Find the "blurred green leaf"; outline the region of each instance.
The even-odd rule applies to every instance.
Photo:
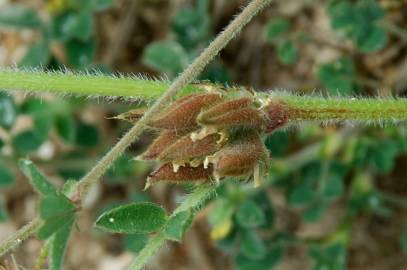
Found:
[[[310,256],[314,259],[314,268],[312,269],[318,270],[322,269],[331,270],[346,270],[346,248],[343,244],[335,243],[330,245],[326,246],[311,245],[309,251]]]
[[[124,249],[134,253],[136,254],[142,250],[147,243],[148,241],[148,237],[144,234],[131,234],[129,235],[125,235],[124,240]]]
[[[0,203],[0,223],[3,222],[4,222],[8,219],[8,215],[3,203],[1,201]]]
[[[188,56],[182,46],[175,42],[171,41],[157,41],[159,42],[154,42],[148,45],[143,54],[143,62],[148,66],[159,71],[167,74],[170,76],[175,76],[185,68],[189,64]]]
[[[347,37],[353,40],[361,51],[367,53],[378,51],[384,47],[387,43],[387,33],[379,26],[380,20],[384,17],[385,13],[384,9],[375,0],[361,0],[353,2],[348,0],[338,1],[336,0],[331,2],[328,8],[328,12],[331,18],[331,24],[333,28],[342,32]]]
[[[19,133],[12,138],[12,142],[13,148],[15,151],[21,155],[25,155],[30,153],[36,150],[40,147],[43,142],[43,138],[41,138],[38,134],[38,133],[33,130],[27,130],[20,133]]]
[[[292,190],[288,196],[288,203],[294,207],[303,207],[309,204],[314,200],[316,196],[316,192],[314,189],[307,185],[303,184],[299,184]]]
[[[319,202],[313,204],[304,212],[302,216],[304,221],[311,223],[318,222],[323,214],[327,208],[327,203],[321,201],[317,201]]]
[[[156,232],[162,228],[167,221],[167,216],[165,211],[161,206],[151,203],[136,203],[124,205],[104,213],[96,220],[96,226],[100,229],[108,232],[115,233],[137,234],[138,233],[151,233]]]
[[[167,238],[168,238],[175,241],[181,241],[185,233],[190,227],[192,223],[194,214],[190,211],[183,211],[178,213],[174,216],[170,217],[166,226],[165,231]]]
[[[104,10],[109,8],[113,5],[114,1],[115,0],[94,0],[93,3],[94,6],[92,7],[97,11],[99,11]]]
[[[338,198],[343,194],[344,190],[344,186],[342,177],[339,175],[331,172],[322,191],[322,195],[325,199],[330,200],[334,200]]]
[[[276,18],[278,19],[273,19],[268,22],[265,26],[264,31],[264,35],[265,37],[268,42],[272,42],[279,37],[290,30],[290,23],[287,19],[283,18]]]
[[[267,270],[274,269],[275,266],[280,262],[283,257],[283,250],[284,249],[279,246],[275,246],[270,249],[267,253],[268,254],[261,259],[250,259],[242,255],[238,255],[235,259],[236,269],[239,270]]]
[[[298,50],[294,43],[292,41],[286,40],[278,44],[277,51],[277,55],[279,59],[283,64],[287,65],[291,65],[295,63],[297,61],[298,57]]]
[[[14,184],[15,177],[13,173],[9,168],[9,167],[5,165],[2,163],[0,163],[0,188],[8,187]]]
[[[95,125],[88,124],[84,123],[79,123],[77,127],[76,139],[76,143],[78,146],[85,147],[94,147],[99,143],[100,139],[99,131]]]
[[[210,224],[214,227],[220,226],[222,224],[227,220],[231,219],[232,216],[235,210],[236,206],[226,199],[222,198],[218,198],[215,202],[212,210],[209,214],[209,220]]]
[[[76,12],[70,11],[54,17],[53,18],[51,26],[52,28],[52,37],[57,40],[64,42],[68,41],[72,39],[77,39],[84,42],[88,41],[91,37],[93,30],[93,18],[91,13],[85,9],[80,12]]]
[[[25,176],[29,179],[31,184],[37,192],[38,192],[42,195],[53,195],[57,194],[57,190],[56,189],[46,178],[38,169],[33,163],[32,161],[24,159],[19,160],[19,166],[20,168],[23,172]]]
[[[49,45],[46,39],[44,37],[43,40],[41,40],[31,45],[21,61],[20,60],[19,66],[26,67],[30,67],[47,66],[51,56],[51,53]]]
[[[239,207],[236,212],[236,218],[237,222],[241,227],[248,228],[254,228],[259,226],[265,223],[265,217],[263,212],[261,208],[257,206],[257,204],[252,201],[248,200],[246,200],[242,202],[242,203]]]
[[[38,15],[36,11],[28,8],[24,6],[15,4],[11,5],[2,6],[0,10],[0,25],[8,27],[13,27],[18,29],[21,28],[41,28],[42,22]]]
[[[336,95],[340,94],[347,95],[351,94],[355,89],[355,72],[353,63],[351,59],[346,57],[342,57],[331,63],[324,64],[319,67],[318,73],[318,77],[321,82],[323,86],[329,90],[330,94]]]
[[[6,93],[2,92],[0,94],[0,126],[6,129],[10,129],[14,124],[17,116],[17,109],[14,101],[12,97]]]
[[[91,39],[87,41],[69,40],[65,45],[67,58],[70,65],[75,68],[85,68],[91,64],[93,60],[96,50],[94,41]]]
[[[67,113],[68,114],[60,114],[56,116],[55,123],[56,129],[59,135],[63,140],[66,143],[70,144],[74,144],[76,140],[77,131],[77,127],[76,122],[74,118],[71,114]]]
[[[397,156],[400,152],[400,148],[397,142],[389,140],[379,140],[374,142],[375,143],[371,151],[370,162],[379,172],[385,174],[390,173],[393,169],[395,165],[395,160]]]
[[[59,270],[63,269],[63,264],[65,252],[71,231],[74,223],[74,218],[67,223],[63,225],[61,229],[56,232],[51,244],[50,251],[50,269],[53,270]]]
[[[205,42],[208,40],[210,32],[210,16],[207,11],[208,7],[208,0],[199,0],[199,6],[195,8],[184,8],[179,11],[175,17],[172,23],[172,28],[180,44],[186,49],[192,49],[196,47],[199,43]]]
[[[240,250],[241,254],[250,259],[259,259],[264,258],[267,252],[265,245],[263,241],[257,234],[254,230],[244,230],[242,231],[241,232],[241,241]]]

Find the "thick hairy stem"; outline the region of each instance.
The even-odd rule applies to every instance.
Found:
[[[194,191],[185,197],[183,201],[174,211],[172,215],[174,216],[179,213],[185,211],[189,210],[194,211],[203,205],[209,198],[215,194],[216,187],[213,185],[204,185],[199,187]],[[164,232],[161,232],[156,235],[152,237],[144,248],[140,252],[136,258],[131,263],[128,268],[130,270],[139,270],[143,269],[146,264],[150,259],[151,257],[155,255],[158,250],[164,245],[167,239]]]
[[[26,239],[32,235],[39,229],[42,224],[42,220],[38,218],[36,218],[29,223],[24,226],[20,229],[13,235],[5,241],[4,242],[0,247],[0,258],[4,255],[10,250],[14,249],[16,247]]]

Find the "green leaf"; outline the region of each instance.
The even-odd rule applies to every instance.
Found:
[[[8,215],[6,210],[3,204],[3,203],[0,202],[0,222],[3,222],[7,220],[8,219]]]
[[[85,68],[91,64],[93,60],[96,50],[94,41],[91,39],[87,41],[71,40],[69,41],[65,44],[66,48],[66,54],[70,65],[75,68]]]
[[[277,54],[279,59],[283,64],[287,65],[291,65],[295,63],[297,61],[298,57],[298,50],[294,43],[291,41],[286,40],[280,43],[279,44],[277,48]]]
[[[16,135],[12,138],[12,145],[15,151],[21,155],[25,155],[30,153],[36,150],[40,147],[43,142],[43,138],[40,138],[42,137],[38,135],[38,133],[33,130],[28,130],[20,133]]]
[[[66,223],[61,229],[56,232],[51,244],[50,251],[50,270],[59,270],[63,269],[63,262],[66,248],[72,228],[74,223],[74,219],[73,219],[69,221],[71,222]]]
[[[8,5],[6,6],[2,6],[0,10],[0,25],[4,26],[18,28],[16,29],[23,28],[38,28],[42,26],[42,22],[38,15],[36,11],[28,8],[21,5]]]
[[[39,210],[41,218],[45,219],[49,219],[69,213],[74,213],[76,208],[74,204],[64,195],[61,193],[57,193],[59,194],[48,195],[44,196],[41,198]]]
[[[182,47],[178,43],[171,41],[158,41],[160,42],[155,42],[148,45],[143,54],[143,63],[152,68],[167,74],[172,77],[176,75],[184,69],[189,63],[188,56]]]
[[[237,222],[241,227],[248,228],[254,228],[259,226],[265,223],[265,217],[263,212],[262,209],[253,202],[249,200],[245,200],[240,206],[237,211],[236,214],[236,218]]]
[[[43,196],[40,201],[39,212],[40,216],[44,221],[44,225],[38,230],[37,235],[39,239],[43,240],[48,238],[55,233],[60,231],[65,225],[73,223],[75,218],[75,213],[76,207],[66,196],[61,193],[56,194]]]
[[[129,234],[131,235],[126,235],[124,239],[124,249],[134,253],[136,254],[140,252],[148,242],[148,237],[144,234]]]
[[[344,191],[344,187],[343,180],[341,176],[337,174],[331,173],[328,177],[323,192],[322,190],[322,195],[325,199],[330,200],[334,200],[338,198],[342,195]]]
[[[195,48],[200,44],[207,41],[210,36],[210,21],[211,17],[208,13],[208,5],[206,0],[201,1],[197,4],[201,6],[194,8],[184,8],[179,11],[176,15],[172,23],[172,29],[176,35],[177,39],[181,46],[187,50],[191,50]]]
[[[253,259],[259,259],[264,258],[267,252],[266,248],[262,239],[258,236],[254,230],[244,230],[241,234],[242,236],[240,250],[241,254],[242,254],[248,258]]]
[[[385,174],[390,173],[393,169],[395,165],[395,160],[397,156],[400,152],[400,148],[397,143],[390,140],[378,140],[374,145],[370,152],[371,156],[370,155],[369,163],[373,165],[380,173]]]
[[[56,116],[55,123],[56,129],[59,135],[63,140],[65,142],[69,144],[74,144],[76,140],[77,130],[76,122],[75,121],[74,117],[70,114],[60,114]]]
[[[308,185],[301,184],[297,186],[291,191],[291,192],[288,197],[288,201],[292,206],[297,207],[303,207],[310,203],[315,199],[316,195],[316,191]]]
[[[265,258],[259,259],[250,259],[242,255],[238,255],[235,259],[236,269],[239,270],[269,270],[274,269],[275,266],[280,262],[283,257],[284,251],[282,247],[278,246],[274,246],[268,251],[266,256],[263,257]]]
[[[212,226],[215,227],[222,225],[226,220],[231,219],[232,216],[235,210],[235,205],[233,204],[229,201],[223,198],[220,198],[215,201],[215,204],[212,210],[209,214],[209,221]]]
[[[37,237],[41,240],[45,240],[52,236],[54,234],[59,232],[66,224],[73,223],[75,218],[76,217],[72,214],[68,214],[67,212],[67,214],[45,220],[44,223],[37,232]]]
[[[43,37],[43,40],[41,40],[35,43],[30,47],[21,61],[20,60],[19,66],[26,67],[30,67],[47,66],[51,56],[51,53],[49,45],[47,40]]]
[[[37,135],[45,141],[48,137],[49,133],[54,123],[54,115],[50,113],[43,113],[41,114],[37,114],[33,115],[33,121],[34,123],[33,128]]]
[[[91,38],[93,29],[93,19],[92,14],[90,14],[88,10],[83,10],[80,12],[67,12],[53,18],[51,26],[52,28],[52,37],[60,41],[66,42],[72,39],[77,39],[81,41],[87,41]]]
[[[147,203],[136,203],[124,205],[104,213],[97,219],[96,224],[97,227],[102,230],[113,233],[125,233],[129,234],[148,233],[156,232],[162,228],[167,221],[166,211],[160,206],[155,204],[146,202]]]
[[[359,37],[357,41],[357,45],[360,50],[365,53],[369,53],[378,51],[384,48],[387,44],[388,40],[388,36],[385,30],[379,27],[375,26],[374,26],[363,36]]]
[[[77,127],[76,140],[76,144],[79,146],[88,148],[93,147],[94,147],[99,143],[100,139],[99,131],[98,130],[96,126],[89,124],[83,123],[79,123]]]
[[[12,185],[13,184],[15,179],[14,175],[7,166],[3,165],[5,164],[0,163],[0,188],[8,187]]]
[[[264,31],[264,35],[266,39],[268,42],[272,42],[279,37],[290,30],[290,23],[287,19],[283,18],[279,18],[277,19],[273,19],[268,22],[265,26]]]
[[[324,202],[318,201],[318,202],[314,204],[310,207],[303,213],[303,217],[304,221],[311,223],[314,223],[319,221],[322,215],[325,211],[326,210],[328,205]]]
[[[336,95],[340,94],[347,95],[351,94],[355,89],[355,72],[353,63],[351,59],[346,57],[342,57],[331,63],[324,64],[319,67],[318,74],[319,79],[323,85],[331,94]]]
[[[174,241],[181,241],[185,233],[190,227],[192,223],[194,214],[190,211],[183,211],[178,213],[174,216],[171,216],[167,223],[165,230],[166,236],[170,239]]]
[[[20,168],[28,179],[29,179],[31,184],[37,192],[38,192],[42,195],[54,195],[58,194],[56,189],[46,178],[38,169],[33,163],[32,161],[24,159],[19,160],[19,166]]]
[[[10,129],[14,124],[17,116],[17,109],[14,101],[12,97],[6,93],[0,93],[0,126],[6,129]]]
[[[113,4],[114,1],[112,0],[94,0],[93,3],[93,8],[97,11],[101,11],[110,8]]]

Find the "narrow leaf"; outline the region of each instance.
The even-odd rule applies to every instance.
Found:
[[[32,161],[25,159],[21,159],[19,162],[19,167],[30,181],[31,184],[37,192],[38,192],[42,195],[49,195],[56,194],[57,192],[56,188],[52,185],[33,163]]]
[[[73,222],[74,224],[74,219],[72,219],[72,220],[64,225],[55,235],[51,245],[50,252],[50,269],[53,270],[61,270],[63,267],[63,263],[64,255],[69,238],[72,228]]]
[[[167,238],[168,238],[175,241],[181,241],[186,231],[188,230],[192,223],[194,214],[190,211],[182,211],[171,217],[168,222],[165,231]]]

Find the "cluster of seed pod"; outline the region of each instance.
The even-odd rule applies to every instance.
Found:
[[[208,92],[199,94],[191,94],[175,101],[166,109],[148,123],[149,127],[159,131],[159,135],[152,143],[145,152],[136,159],[141,160],[157,161],[161,166],[151,174],[147,181],[146,187],[158,181],[180,182],[193,181],[218,181],[230,177],[242,179],[248,179],[253,177],[257,186],[269,163],[269,154],[262,141],[261,135],[270,128],[264,108],[258,102],[253,94],[247,92],[245,96],[233,97],[221,92]],[[133,110],[119,116],[118,118],[135,121],[141,116],[140,111]]]

